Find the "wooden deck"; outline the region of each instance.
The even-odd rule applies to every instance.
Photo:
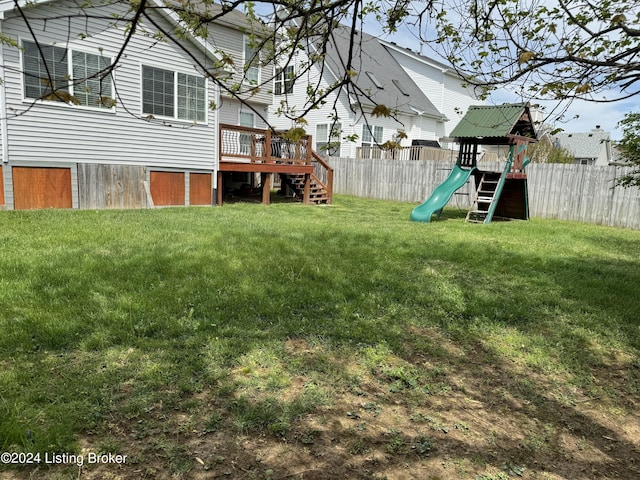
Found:
[[[277,132],[225,124],[221,124],[219,131],[219,156],[217,204],[222,206],[225,190],[224,173],[237,172],[259,173],[261,177],[262,193],[262,203],[269,204],[273,173],[297,179],[291,182],[291,188],[299,188],[299,194],[304,204],[319,203],[332,203],[333,168],[311,148],[312,142],[311,136],[306,136],[295,142],[289,140]],[[319,180],[322,175],[324,181]]]

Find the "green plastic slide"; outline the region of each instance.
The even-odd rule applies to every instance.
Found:
[[[430,222],[431,216],[435,213],[439,217],[445,205],[448,203],[454,192],[464,186],[475,168],[467,169],[462,168],[456,165],[452,170],[446,180],[435,188],[430,197],[423,203],[412,210],[410,217],[412,221],[426,222]]]

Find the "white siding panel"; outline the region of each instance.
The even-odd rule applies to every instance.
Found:
[[[403,68],[412,78],[417,85],[427,96],[438,110],[449,119],[441,135],[446,136],[456,125],[470,106],[483,103],[474,98],[473,93],[469,88],[463,86],[462,81],[457,77],[436,67],[420,61],[410,56],[392,49],[390,51]]]
[[[194,58],[208,65],[204,53],[189,42],[185,43],[194,57],[190,57],[175,44],[158,42],[142,35],[135,35],[115,71],[115,86],[117,105],[113,112],[48,103],[39,103],[31,106],[31,101],[23,101],[20,53],[18,49],[4,47],[6,67],[7,101],[10,111],[23,114],[8,117],[10,162],[41,161],[96,163],[141,164],[183,168],[213,169],[215,156],[215,115],[209,111],[206,124],[198,125],[176,120],[159,120],[147,121],[141,118],[141,65],[145,64],[197,75]],[[40,42],[51,43],[97,54],[101,48],[104,55],[115,57],[123,43],[125,30],[108,26],[109,20],[71,21],[71,32],[65,19],[44,22],[33,20],[32,25]],[[3,33],[17,38],[32,39],[21,19],[14,17],[3,21]],[[38,5],[38,17],[50,17],[69,14],[72,2],[58,2],[54,5]],[[216,99],[212,82],[208,82],[208,101]],[[82,41],[78,34],[87,31],[93,35]],[[104,10],[104,14],[107,18],[110,11]]]

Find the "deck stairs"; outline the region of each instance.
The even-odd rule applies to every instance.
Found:
[[[319,205],[330,203],[330,198],[328,190],[316,176],[312,174],[310,180],[310,190],[309,199],[310,203]],[[283,180],[286,184],[293,192],[296,198],[301,200],[304,198],[305,174],[285,174]]]
[[[466,221],[472,223],[489,223],[495,209],[494,205],[499,199],[501,188],[501,181],[502,173],[485,171],[487,172],[482,172],[472,207],[467,214]]]

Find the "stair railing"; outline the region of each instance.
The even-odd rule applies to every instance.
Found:
[[[316,182],[320,185],[327,191],[328,203],[332,203],[333,190],[334,168],[332,167],[319,155],[315,151],[311,150],[311,153],[314,165],[314,172],[312,176]],[[324,182],[318,177],[321,176],[326,177]]]

